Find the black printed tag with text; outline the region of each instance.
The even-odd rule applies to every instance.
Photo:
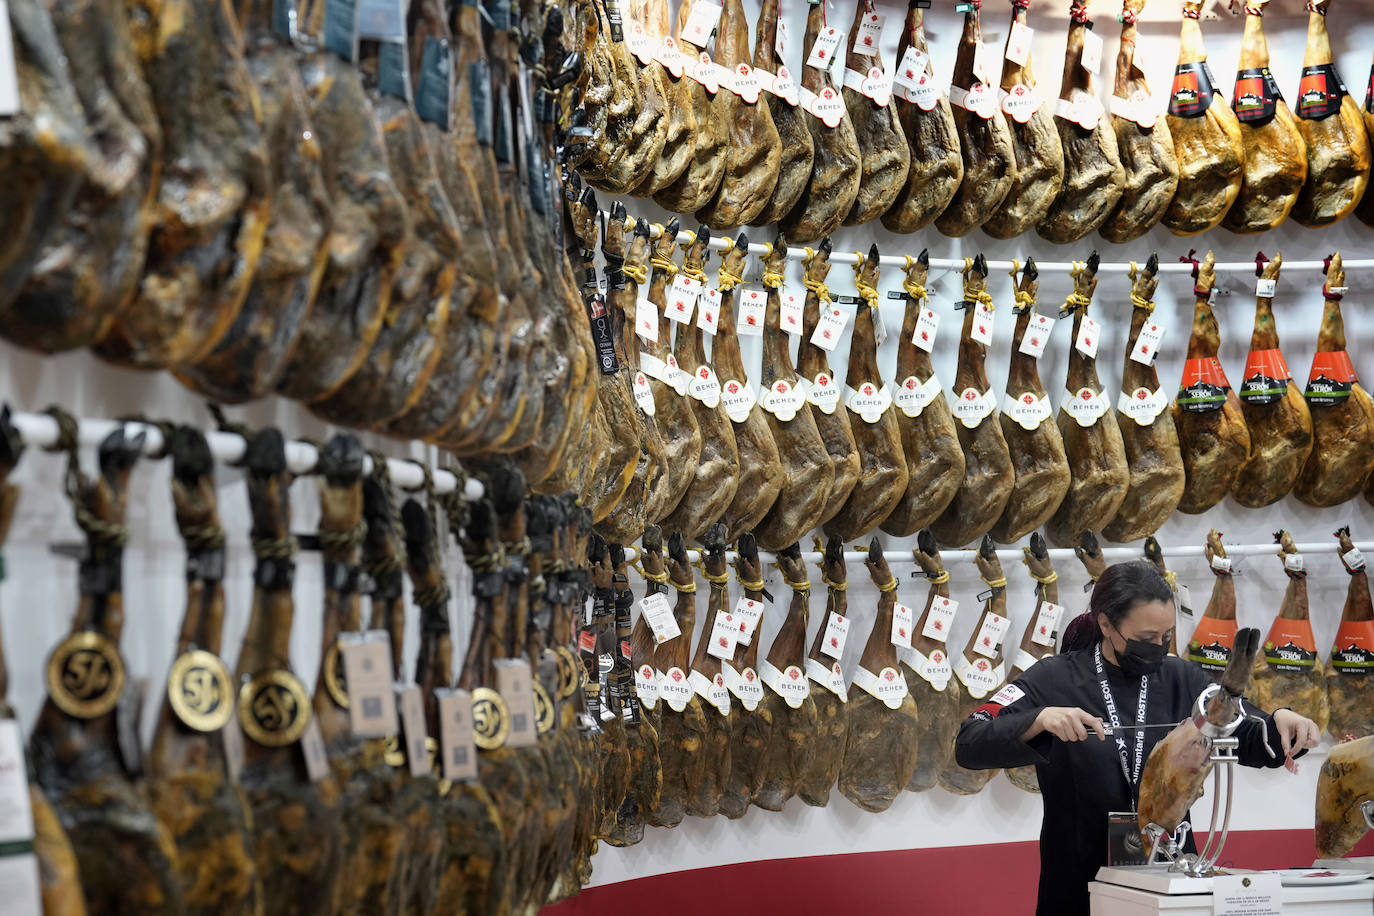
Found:
[[[587,299],[587,307],[599,365],[602,373],[606,375],[615,374],[619,369],[618,361],[615,351],[612,329],[612,321],[602,294],[597,293]]]
[[[1205,61],[1177,65],[1169,99],[1168,113],[1174,117],[1192,118],[1202,116],[1211,104],[1214,93],[1214,82],[1209,68]]]
[[[1236,75],[1232,106],[1238,120],[1247,123],[1255,123],[1267,121],[1275,114],[1277,103],[1283,98],[1269,67],[1240,69]]]
[[[425,40],[422,57],[420,77],[416,93],[416,113],[425,121],[436,124],[444,131],[450,130],[450,116],[453,86],[453,75],[452,56],[448,40],[429,36]]]
[[[1346,89],[1333,64],[1302,67],[1297,99],[1297,116],[1304,119],[1317,120],[1325,119],[1339,111],[1342,100],[1347,93]]]

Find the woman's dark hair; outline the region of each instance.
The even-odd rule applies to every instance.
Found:
[[[1100,640],[1099,618],[1103,617],[1114,626],[1118,625],[1137,604],[1156,600],[1167,603],[1174,600],[1174,593],[1164,575],[1153,565],[1144,559],[1110,565],[1098,579],[1089,601],[1089,610],[1073,620],[1065,631],[1061,651],[1066,652],[1089,648]]]

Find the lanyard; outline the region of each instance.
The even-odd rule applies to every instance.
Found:
[[[1116,741],[1121,769],[1131,791],[1132,810],[1135,810],[1135,795],[1142,771],[1145,733],[1143,729],[1136,729],[1136,738],[1134,752],[1134,771],[1129,767],[1127,748],[1113,696],[1105,674],[1103,658],[1099,644],[1095,649],[1094,661],[1110,723]],[[1142,675],[1136,715],[1136,726],[1145,724],[1148,681],[1146,675]]]

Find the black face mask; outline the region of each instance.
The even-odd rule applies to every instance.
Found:
[[[1134,678],[1154,674],[1161,669],[1168,652],[1168,645],[1137,639],[1126,639],[1122,636],[1126,648],[1117,651],[1118,665],[1126,676]]]

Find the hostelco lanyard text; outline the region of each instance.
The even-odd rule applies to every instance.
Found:
[[[1128,784],[1132,811],[1136,810],[1136,794],[1143,766],[1145,732],[1140,727],[1136,729],[1133,772],[1128,761],[1126,742],[1122,734],[1122,728],[1112,693],[1105,672],[1100,644],[1095,648],[1094,661],[1111,727],[1117,746],[1120,765]],[[1147,676],[1142,674],[1135,723],[1139,727],[1145,723],[1148,685]]]

